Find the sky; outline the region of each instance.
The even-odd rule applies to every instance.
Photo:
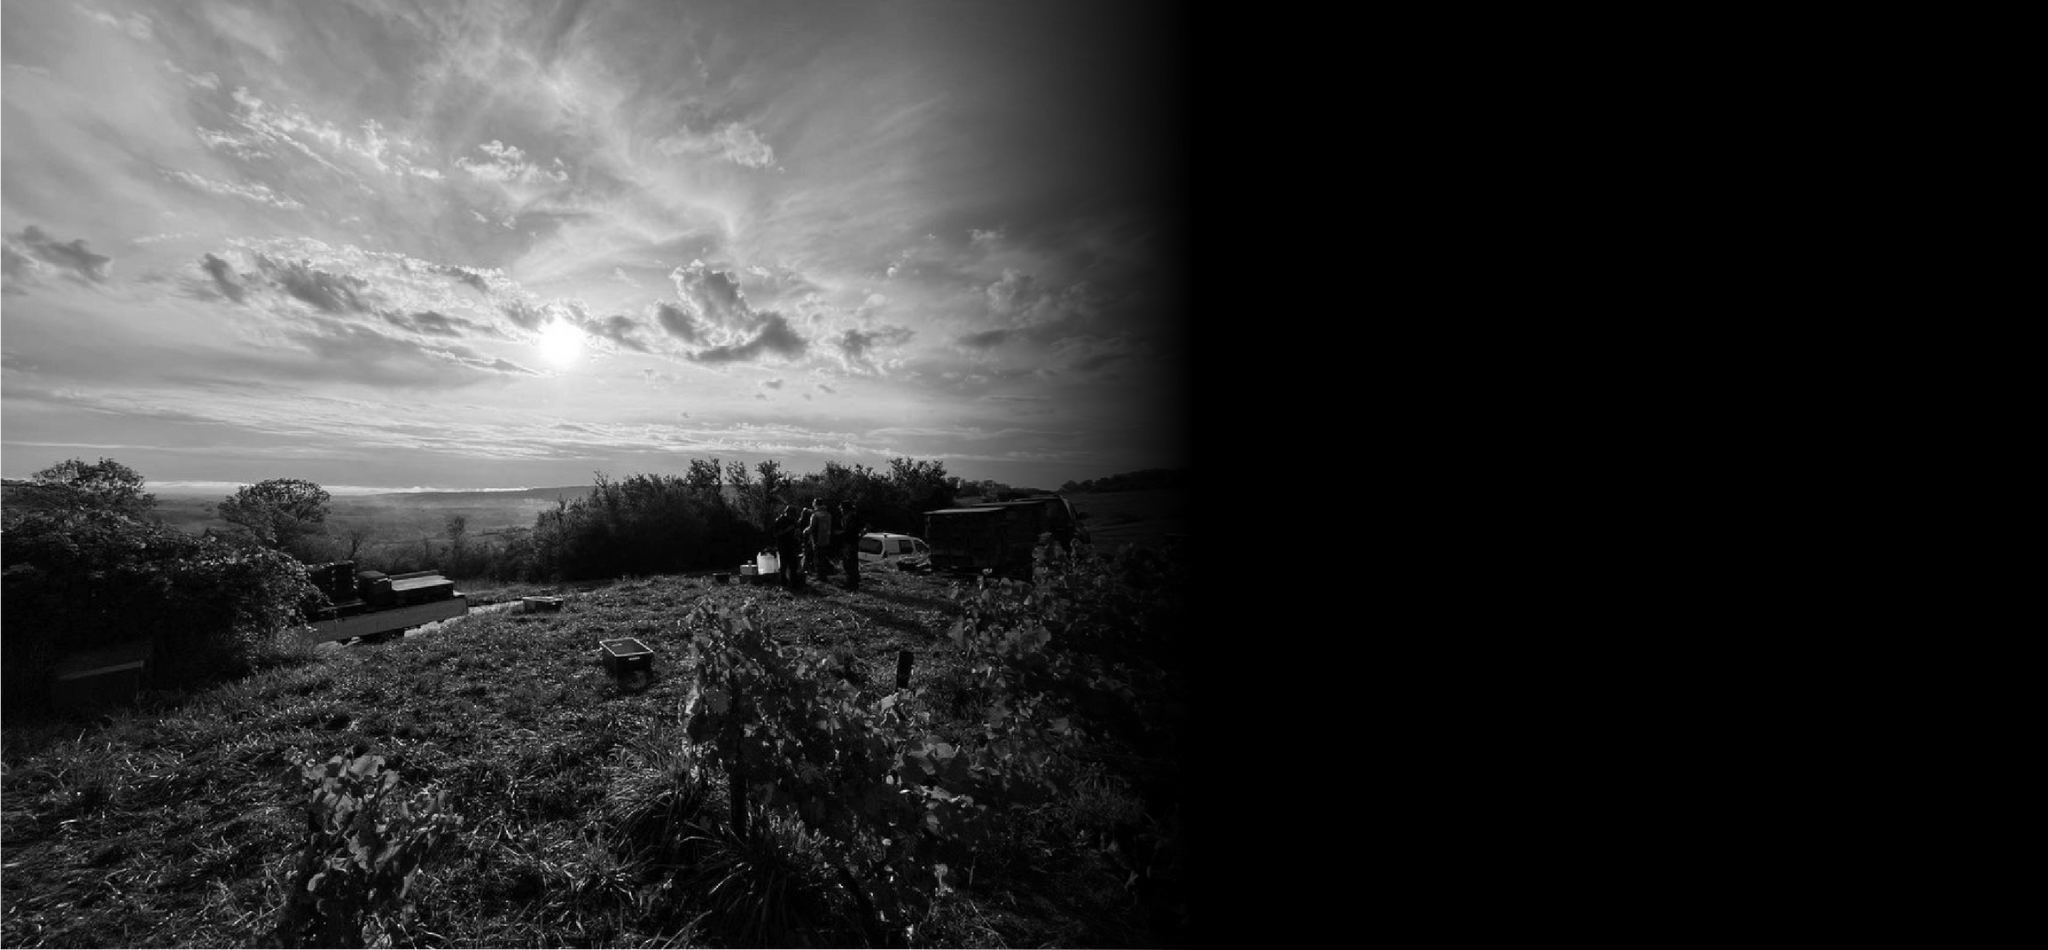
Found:
[[[69,458],[120,460],[158,490],[303,477],[333,491],[542,487],[687,471],[690,459],[776,460],[789,475],[822,471],[827,460],[887,472],[890,458],[939,461],[949,475],[1039,489],[1136,470],[1190,466],[1193,321],[1187,248],[1186,52],[1172,5],[1046,0],[871,2],[305,2],[0,1],[0,231],[4,231],[4,294],[0,294],[0,474],[17,479]]]

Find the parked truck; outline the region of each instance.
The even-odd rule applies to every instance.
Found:
[[[927,512],[924,539],[929,546],[931,567],[938,572],[977,573],[987,569],[996,575],[1028,580],[1032,572],[1034,548],[1041,542],[1085,541],[1087,537],[1071,504],[1061,495],[1043,495],[998,502],[990,502]]]

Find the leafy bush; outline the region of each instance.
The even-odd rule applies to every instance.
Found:
[[[322,764],[306,763],[302,772],[307,783],[307,837],[274,933],[281,947],[363,947],[368,939],[384,946],[411,921],[416,908],[410,894],[414,874],[429,854],[461,829],[461,816],[447,812],[442,794],[422,790],[409,798],[397,793],[401,775],[384,767],[383,756],[365,754],[352,757],[337,755]]]
[[[11,516],[0,544],[0,577],[5,599],[4,672],[7,707],[17,710],[43,706],[53,671],[63,655],[141,638],[157,644],[156,686],[168,686],[210,675],[245,671],[256,656],[270,647],[281,629],[302,621],[304,605],[317,596],[302,564],[281,552],[199,537],[110,508],[33,511]]]
[[[297,479],[271,479],[240,488],[217,505],[221,517],[233,526],[231,530],[267,547],[273,547],[310,562],[323,560],[329,551],[325,539],[325,520],[329,512],[330,494],[313,482]]]
[[[35,473],[10,502],[27,507],[62,510],[95,509],[117,510],[132,515],[141,515],[155,505],[155,495],[143,492],[144,479],[132,469],[112,459],[103,458],[93,464],[74,458]]]
[[[941,463],[897,458],[886,477],[865,467],[827,463],[824,471],[792,479],[773,460],[760,463],[757,477],[738,461],[721,470],[717,461],[692,460],[688,477],[638,474],[616,482],[599,472],[590,494],[538,515],[532,531],[483,556],[476,572],[500,580],[575,581],[720,568],[747,561],[767,544],[766,521],[785,504],[821,499],[831,503],[853,501],[874,530],[922,531],[923,512],[953,504],[952,487]]]
[[[539,514],[531,536],[531,580],[577,580],[675,572],[737,561],[751,553],[758,540],[716,495],[698,490],[684,480],[671,476],[637,475],[616,483],[601,474],[588,497],[560,503],[556,510]]]

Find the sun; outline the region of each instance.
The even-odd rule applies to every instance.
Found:
[[[570,366],[580,355],[584,346],[584,332],[566,321],[558,319],[550,322],[542,331],[536,343],[543,357],[549,362],[558,366]]]

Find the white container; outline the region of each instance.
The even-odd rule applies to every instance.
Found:
[[[778,556],[773,553],[763,552],[757,555],[756,564],[758,573],[765,575],[776,573],[780,568]]]

